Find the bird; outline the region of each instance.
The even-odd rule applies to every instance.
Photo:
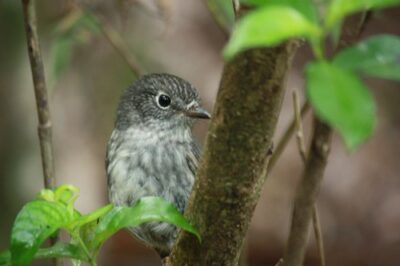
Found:
[[[114,127],[107,145],[106,158],[106,167],[109,201],[116,206],[133,206],[141,197],[152,196],[158,196],[171,203],[183,214],[191,192],[200,158],[200,149],[192,134],[193,123],[198,119],[209,119],[210,115],[202,106],[198,91],[187,81],[174,75],[162,73],[155,73],[143,76],[126,89],[120,98]],[[173,225],[163,222],[150,222],[129,229],[135,237],[156,250],[162,259],[168,256],[177,237],[178,229]]]

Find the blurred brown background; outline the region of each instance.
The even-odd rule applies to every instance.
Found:
[[[329,162],[318,200],[328,265],[400,265],[400,87],[398,83],[372,79],[368,81],[377,103],[378,123],[373,137],[357,151],[351,154],[346,151],[339,137],[335,135]],[[121,93],[134,79],[133,73],[101,33],[83,33],[83,41],[74,46],[69,63],[57,81],[52,79],[52,49],[55,41],[54,30],[71,10],[71,1],[39,0],[38,4],[39,32],[51,99],[57,179],[59,184],[69,183],[80,187],[81,193],[76,206],[82,212],[89,212],[107,202],[104,163],[105,146],[112,129],[116,106]],[[197,87],[208,110],[212,110],[223,65],[221,51],[228,36],[215,22],[204,1],[165,0],[155,1],[121,0],[117,1],[93,0],[80,2],[107,21],[124,39],[140,65],[148,72],[169,72],[185,78]],[[31,200],[43,185],[36,128],[37,121],[32,84],[24,34],[20,0],[0,0],[0,250],[7,249],[13,220],[25,201]],[[292,200],[302,166],[293,138],[277,166],[268,178],[248,234],[248,265],[274,265],[282,255],[288,232]],[[99,265],[161,265],[156,254],[136,242],[127,232],[122,231],[107,242],[99,259]],[[303,92],[302,67],[311,56],[307,48],[303,47],[297,53],[293,67],[288,76],[287,91],[276,135],[277,141],[293,115],[290,92],[294,89]],[[375,13],[363,36],[380,33],[400,34],[400,8]],[[319,265],[312,235],[305,265]],[[199,141],[204,139],[208,124],[201,121],[195,128]],[[310,131],[310,120],[308,116],[304,123],[306,134]],[[44,261],[36,265],[45,265]]]

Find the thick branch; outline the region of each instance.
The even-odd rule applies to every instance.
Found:
[[[284,257],[284,266],[299,266],[303,264],[307,243],[310,220],[311,220],[316,197],[323,177],[331,144],[332,129],[328,125],[321,121],[314,115],[314,126],[311,144],[303,173],[295,198],[290,231],[287,245]],[[347,21],[343,28],[343,31],[337,51],[355,43],[364,27],[366,20],[365,14],[361,14]]]
[[[46,87],[44,70],[37,32],[36,29],[36,18],[33,1],[27,0],[22,0],[24,19],[28,50],[31,68],[35,94],[39,124],[38,129],[39,138],[42,162],[44,177],[45,188],[54,188],[55,184],[52,139],[52,127],[50,115],[49,105]]]
[[[190,199],[187,214],[190,220],[200,231],[202,242],[200,243],[191,235],[182,231],[170,258],[171,265],[237,265],[242,243],[259,196],[265,177],[265,166],[272,143],[272,139],[280,109],[284,90],[284,78],[289,66],[296,46],[294,42],[289,42],[275,48],[265,49],[254,49],[241,54],[225,66],[214,112],[206,142],[202,165],[200,166],[193,192]]]

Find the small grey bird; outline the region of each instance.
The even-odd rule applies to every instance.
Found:
[[[108,179],[109,200],[116,205],[132,205],[143,196],[159,196],[176,206],[179,211],[183,213],[191,191],[200,155],[200,151],[192,135],[192,126],[196,118],[210,119],[209,113],[201,107],[200,98],[195,88],[188,82],[178,77],[168,74],[152,74],[144,76],[127,89],[120,100],[114,129],[108,143],[106,161],[106,168]],[[169,254],[178,232],[176,227],[167,223],[151,222],[131,229],[134,235],[148,245],[156,249],[162,258]]]

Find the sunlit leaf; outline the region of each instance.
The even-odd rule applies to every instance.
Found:
[[[20,266],[28,265],[43,242],[58,229],[65,226],[74,219],[74,215],[69,212],[66,205],[59,202],[50,202],[42,200],[37,200],[27,203],[21,210],[16,218],[12,229],[11,238],[11,244],[12,264]]]
[[[159,221],[171,223],[195,235],[200,239],[198,232],[196,230],[173,205],[158,197],[143,197],[133,207],[115,207],[103,217],[97,227],[96,232],[95,239],[93,243],[95,249],[98,247],[113,234],[123,228],[130,227],[134,227],[146,222]]]
[[[356,12],[365,10],[370,9],[376,9],[388,7],[400,4],[400,0],[332,0],[327,10],[326,19],[325,24],[329,27],[333,26],[336,23],[341,20],[346,16]]]
[[[373,98],[367,89],[356,75],[326,62],[316,62],[308,65],[306,71],[308,97],[319,117],[339,131],[349,149],[353,150],[370,136],[373,130],[375,121],[375,108]]]
[[[318,17],[316,9],[316,5],[313,0],[241,0],[241,3],[257,6],[277,6],[275,5],[291,7],[295,9],[301,13],[308,19],[313,22],[317,22],[318,21]]]
[[[378,36],[374,36],[340,52],[333,60],[334,64],[343,68],[367,74],[373,76],[396,80],[400,80],[400,37],[391,35],[382,35]]]
[[[290,38],[297,37],[304,37],[312,39],[320,37],[321,31],[319,27],[308,20],[299,12],[293,8],[281,6],[274,6],[272,7],[264,7],[251,12],[240,20],[236,27],[230,40],[224,50],[224,56],[229,59],[241,51],[251,48],[276,45]]]

